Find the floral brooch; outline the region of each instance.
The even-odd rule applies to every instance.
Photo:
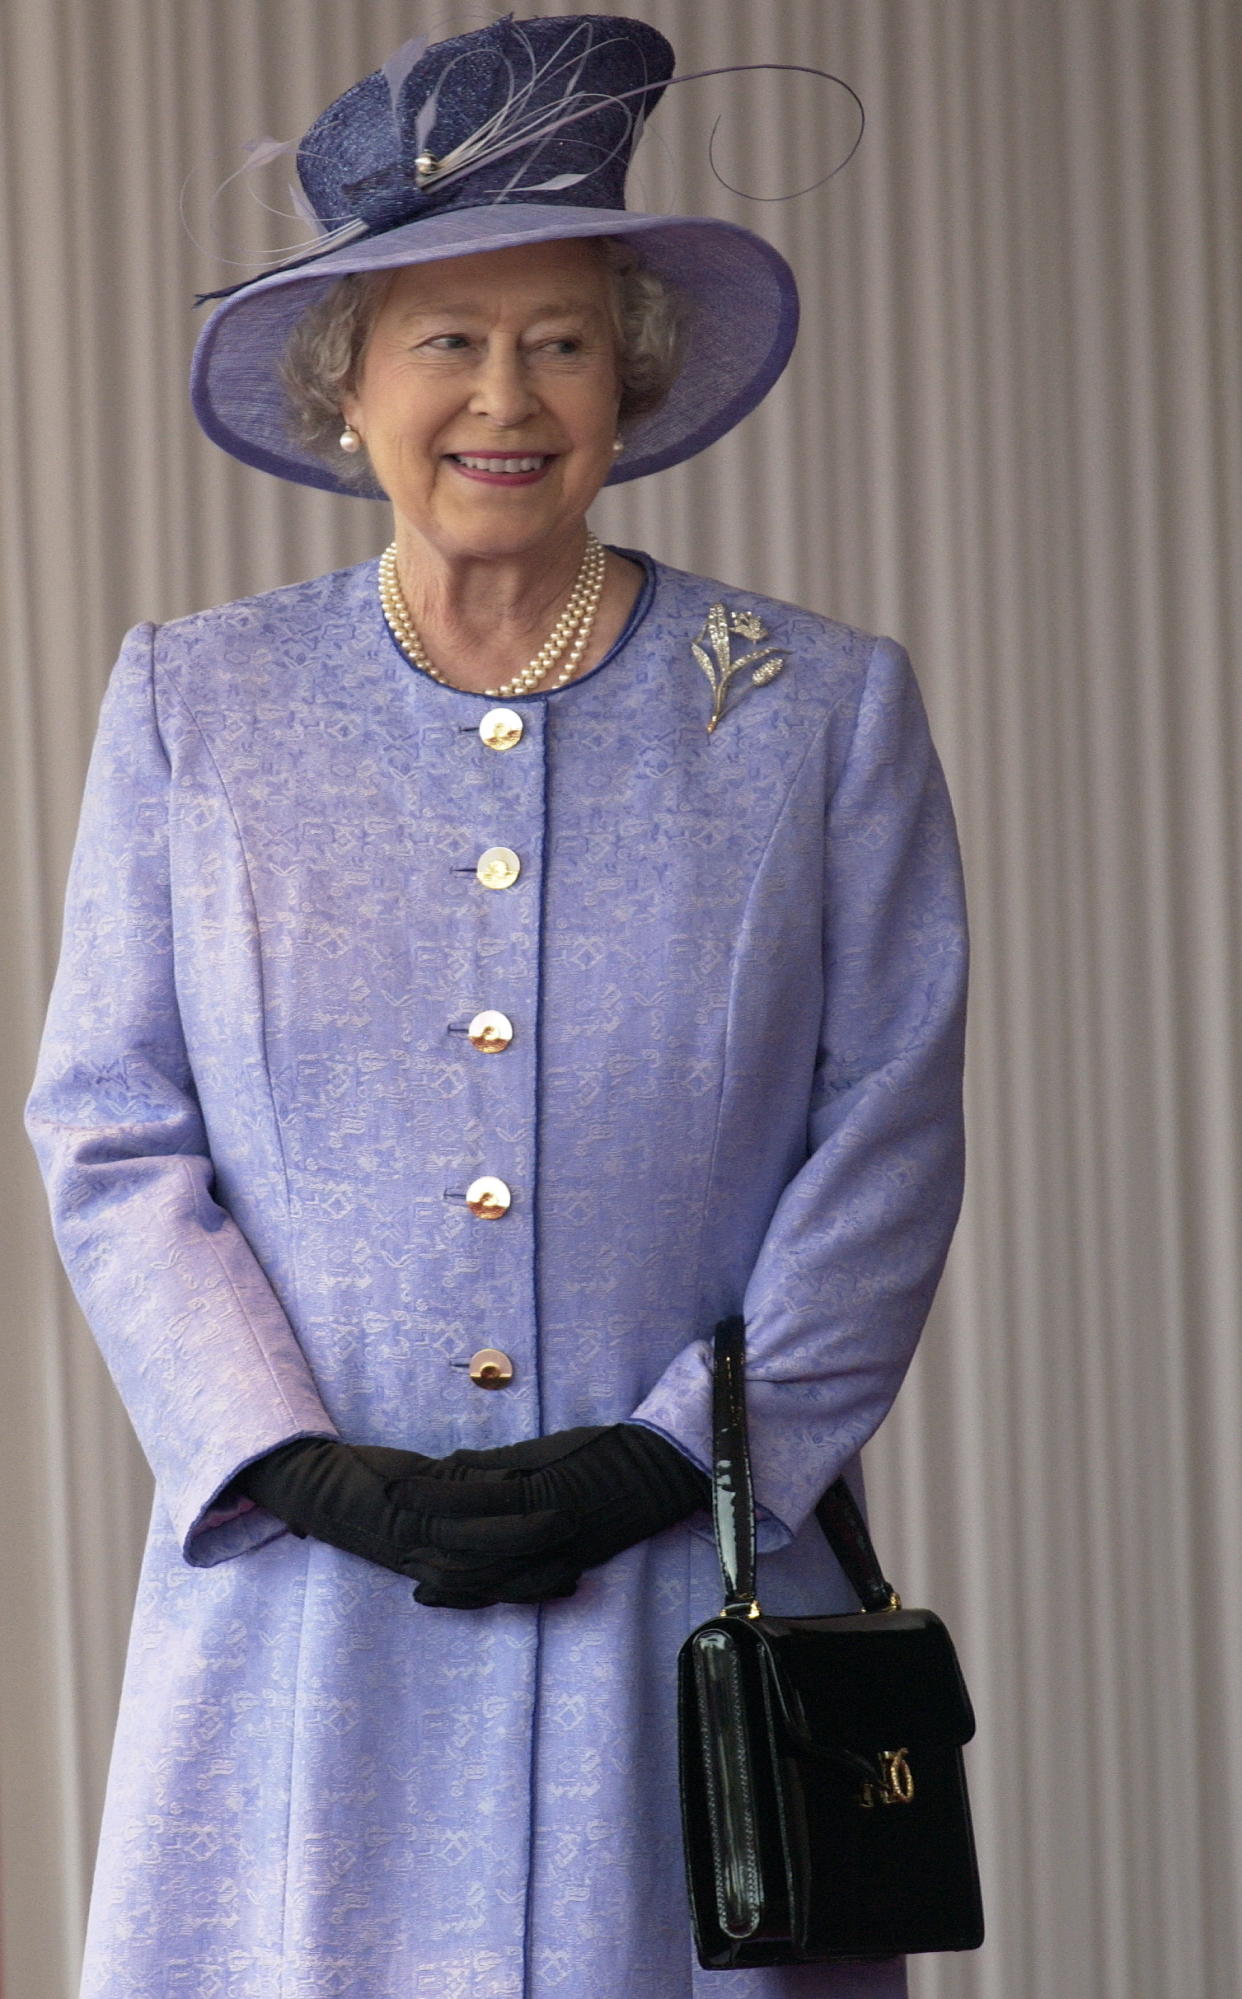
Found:
[[[767,629],[755,614],[743,611],[729,611],[723,603],[716,603],[709,609],[703,628],[691,645],[694,656],[708,680],[713,692],[713,705],[706,729],[709,734],[714,732],[724,713],[730,687],[739,674],[748,671],[751,685],[762,686],[774,679],[786,663],[779,647],[763,645],[768,636]],[[751,648],[734,657],[733,644],[735,638],[745,640]]]

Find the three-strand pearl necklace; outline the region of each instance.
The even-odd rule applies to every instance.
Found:
[[[606,563],[606,550],[590,530],[570,600],[543,646],[523,670],[504,683],[481,690],[488,698],[504,700],[522,696],[551,678],[551,687],[561,687],[573,677],[581,662],[593,628],[602,593]],[[397,573],[397,546],[394,541],[385,551],[379,562],[379,594],[384,617],[396,641],[408,658],[438,683],[453,685],[430,661],[410,615]]]

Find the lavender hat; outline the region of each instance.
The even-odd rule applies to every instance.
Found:
[[[635,214],[624,207],[624,181],[633,145],[673,73],[674,53],[664,37],[645,23],[604,14],[515,21],[512,17],[432,46],[415,41],[328,106],[297,147],[298,175],[323,232],[308,253],[226,294],[198,339],[191,376],[193,408],[209,437],[242,461],[296,482],[342,493],[379,497],[376,485],[347,484],[294,438],[278,364],[293,324],[343,276],[557,239],[605,235],[630,240],[643,261],[673,281],[694,306],[682,371],[662,408],[627,425],[625,454],[610,475],[615,484],[689,459],[728,431],[762,399],[787,363],[797,333],[798,305],[794,275],[776,250],[751,232],[716,219]]]

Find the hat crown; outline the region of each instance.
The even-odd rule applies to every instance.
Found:
[[[331,103],[306,133],[297,151],[298,174],[320,222],[329,230],[360,220],[371,233],[447,210],[512,201],[623,209],[625,173],[644,118],[658,101],[675,64],[674,52],[664,36],[645,23],[617,16],[585,15],[516,21],[512,16],[426,48],[394,90],[385,69],[368,75]]]

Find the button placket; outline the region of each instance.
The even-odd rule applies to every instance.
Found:
[[[468,732],[462,731],[460,753],[475,772],[469,787],[482,852],[455,872],[476,877],[462,883],[464,946],[455,983],[463,1008],[447,1026],[452,1038],[465,1037],[464,1064],[462,1178],[444,1189],[482,1255],[483,1311],[474,1323],[475,1339],[503,1329],[508,1352],[487,1345],[454,1361],[475,1388],[526,1393],[533,1381],[533,1211],[529,1185],[535,1120],[533,1053],[523,1023],[536,1015],[541,910],[538,886],[544,820],[542,714],[527,717],[505,706],[488,710]],[[475,1231],[475,1222],[500,1223],[500,1228]],[[504,1064],[479,1059],[506,1054]]]

